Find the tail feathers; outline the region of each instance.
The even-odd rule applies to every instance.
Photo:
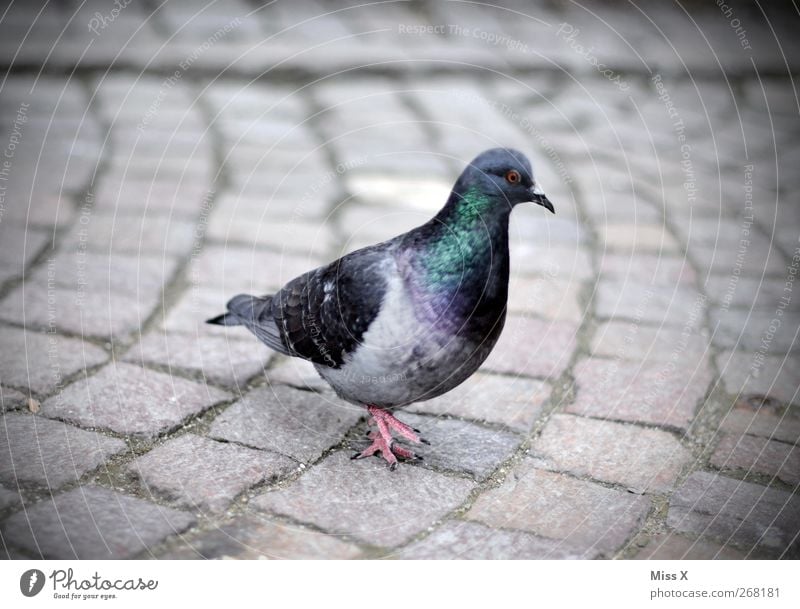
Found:
[[[228,312],[208,320],[206,323],[217,325],[227,326],[248,325],[246,322],[256,323],[264,309],[271,303],[271,297],[262,298],[245,294],[239,294],[231,299],[227,304]]]
[[[261,317],[265,307],[269,305],[272,301],[272,296],[262,298],[248,294],[240,294],[228,300],[228,310],[242,319],[255,322]]]
[[[220,315],[213,318],[207,320],[206,323],[215,325],[228,326],[233,326],[242,325],[240,320],[235,314],[231,313],[225,313]]]
[[[243,325],[259,338],[265,344],[275,350],[286,355],[298,355],[284,345],[281,333],[272,315],[271,310],[273,296],[269,295],[263,297],[241,294],[232,298],[227,304],[228,312],[208,320],[207,323],[226,326]]]

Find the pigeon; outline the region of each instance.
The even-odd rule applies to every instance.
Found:
[[[412,461],[421,457],[395,441],[394,434],[414,444],[427,443],[417,430],[397,419],[392,412],[415,402],[431,399],[450,391],[471,376],[486,359],[499,339],[505,320],[509,277],[509,215],[516,204],[535,202],[555,214],[553,206],[535,180],[530,163],[523,153],[509,148],[494,148],[479,154],[460,174],[443,208],[428,222],[390,240],[358,250],[293,279],[275,294],[260,296],[239,294],[227,302],[227,312],[207,321],[221,326],[243,326],[269,347],[282,354],[309,360],[341,399],[365,407],[375,430],[368,434],[373,443],[352,458],[362,458],[379,454],[395,470],[399,458]]]

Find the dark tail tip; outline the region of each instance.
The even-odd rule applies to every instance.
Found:
[[[236,316],[230,313],[225,313],[216,317],[206,320],[206,323],[216,325],[227,326],[231,326],[240,325],[240,322]]]

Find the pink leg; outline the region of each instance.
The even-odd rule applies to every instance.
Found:
[[[371,445],[363,451],[353,456],[354,459],[368,457],[380,452],[383,458],[388,462],[390,469],[394,470],[398,464],[397,457],[405,459],[422,459],[411,451],[401,446],[395,444],[392,435],[393,430],[400,436],[414,443],[429,443],[418,436],[418,431],[403,423],[387,411],[372,405],[366,407],[370,415],[377,426],[377,431],[373,432],[369,436],[373,441]]]

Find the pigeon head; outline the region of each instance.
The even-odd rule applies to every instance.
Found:
[[[535,180],[530,163],[524,154],[516,150],[508,148],[495,148],[483,152],[474,159],[462,173],[457,182],[454,191],[460,195],[477,190],[480,194],[488,196],[506,206],[511,207],[523,202],[534,202],[555,213],[553,206]]]

